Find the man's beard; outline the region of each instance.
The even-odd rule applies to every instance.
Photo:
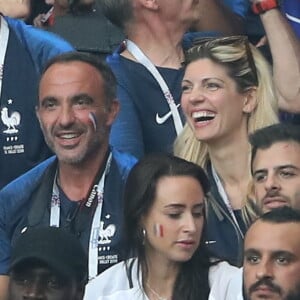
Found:
[[[65,155],[63,150],[63,154],[61,154],[60,149],[56,149],[56,145],[54,139],[55,134],[53,132],[55,130],[61,130],[65,129],[77,131],[87,132],[86,128],[82,126],[78,125],[74,125],[64,128],[58,127],[51,131],[47,128],[41,124],[41,128],[44,136],[45,141],[48,146],[57,157],[59,161],[68,164],[79,164],[88,158],[92,156],[92,154],[99,152],[103,145],[103,141],[109,140],[109,129],[102,124],[99,124],[102,126],[98,126],[92,136],[82,148],[80,152],[75,156],[71,156]]]
[[[280,286],[276,285],[273,284],[272,280],[271,280],[267,278],[262,278],[262,279],[258,281],[250,287],[249,295],[246,290],[243,282],[243,299],[246,300],[252,300],[250,296],[255,289],[262,284],[267,286],[272,289],[276,294],[276,292],[280,295],[282,295],[283,291]],[[296,285],[294,289],[289,291],[286,297],[280,299],[283,300],[300,300],[300,280]]]

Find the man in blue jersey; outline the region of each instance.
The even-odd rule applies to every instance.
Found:
[[[1,98],[0,119],[0,188],[51,155],[51,152],[45,143],[35,113],[35,107],[37,100],[36,94],[37,88],[38,78],[42,68],[49,59],[59,54],[74,49],[69,44],[57,36],[43,31],[27,25],[21,21],[0,16],[0,100]]]
[[[46,67],[41,78],[39,88],[39,101],[36,109],[38,118],[47,144],[57,156],[48,160],[6,186],[0,193],[0,279],[0,283],[8,279],[7,274],[9,263],[11,246],[25,227],[53,226],[62,228],[76,235],[81,242],[89,258],[89,279],[93,278],[108,267],[124,259],[122,255],[124,250],[122,228],[122,193],[125,180],[130,169],[136,162],[135,158],[125,153],[120,153],[109,146],[109,135],[111,126],[119,110],[119,104],[116,98],[116,80],[111,70],[96,57],[78,52],[71,52],[55,57]]]

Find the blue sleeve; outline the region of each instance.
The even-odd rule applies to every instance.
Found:
[[[142,124],[135,106],[133,102],[131,97],[128,92],[125,88],[119,85],[118,88],[118,98],[120,102],[120,111],[117,118],[113,124],[110,137],[110,144],[116,149],[120,151],[127,152],[133,155],[138,158],[141,158],[144,154],[143,134],[142,129]]]
[[[10,241],[5,231],[5,229],[4,225],[2,221],[4,217],[3,215],[4,213],[3,207],[1,207],[0,210],[0,275],[7,275],[8,273],[9,266],[10,260],[10,254],[11,250]]]
[[[3,188],[0,192],[0,275],[7,275],[9,267],[11,250],[11,242],[14,229],[17,227],[20,220],[25,214],[25,208],[29,206],[30,202],[29,202],[31,194],[35,189],[42,175],[47,167],[54,161],[55,157],[51,157],[13,181]]]
[[[300,37],[300,1],[298,0],[284,0],[282,4],[282,10],[283,12],[286,16],[291,25],[298,37]]]
[[[124,181],[127,177],[129,173],[132,168],[137,162],[138,161],[137,158],[128,153],[119,151],[115,149],[112,146],[113,155],[118,165],[120,172]]]
[[[53,57],[64,52],[73,51],[74,49],[69,43],[57,35],[24,23],[23,21],[17,19],[5,18],[11,28],[13,29],[24,46],[27,48],[31,55],[33,62],[34,62],[38,72],[40,73],[47,61]]]
[[[250,5],[250,1],[248,0],[223,0],[223,3],[227,6],[235,13],[245,18],[249,9]]]

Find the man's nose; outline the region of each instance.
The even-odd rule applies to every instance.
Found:
[[[273,265],[270,261],[266,260],[267,261],[262,260],[256,267],[256,275],[257,279],[268,278],[272,279],[273,277]]]
[[[74,122],[75,118],[75,113],[73,109],[68,105],[62,105],[59,116],[59,122],[61,126],[66,127]]]
[[[36,281],[32,281],[28,283],[25,288],[23,300],[45,300],[45,288],[40,282]]]
[[[278,179],[275,175],[271,175],[269,176],[268,176],[265,182],[265,188],[267,191],[272,190],[279,190],[280,188],[280,184]]]

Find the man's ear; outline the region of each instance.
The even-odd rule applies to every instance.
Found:
[[[247,90],[244,94],[243,112],[248,114],[252,112],[256,108],[257,104],[257,88],[255,87],[251,87],[251,88]]]
[[[37,118],[40,124],[40,119],[39,108],[37,104],[35,107],[35,113]]]
[[[116,118],[119,112],[120,108],[120,104],[118,100],[116,99],[114,99],[111,104],[108,112],[107,115],[106,125],[109,126],[111,126]]]

